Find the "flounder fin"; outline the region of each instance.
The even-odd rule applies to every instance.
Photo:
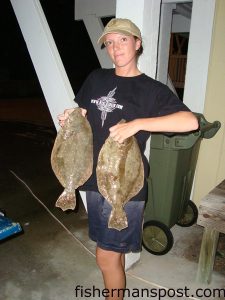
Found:
[[[113,208],[111,214],[110,213],[108,224],[108,228],[112,228],[120,231],[128,227],[128,223],[125,211],[124,212],[123,208],[122,208],[118,210]]]
[[[55,204],[55,206],[60,208],[64,211],[70,209],[74,210],[76,206],[76,200],[75,191],[72,191],[72,192],[65,189],[61,195],[60,195]]]

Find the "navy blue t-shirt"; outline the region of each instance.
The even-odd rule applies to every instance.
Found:
[[[94,151],[93,156],[94,160],[93,173],[89,180],[79,189],[86,190],[91,190],[98,191],[95,169],[96,170],[98,155],[101,148],[109,134],[109,128],[116,124],[122,119],[129,121],[139,118],[145,118],[161,116],[180,111],[190,111],[183,103],[167,86],[155,80],[144,74],[132,77],[123,77],[115,75],[115,69],[97,69],[88,76],[78,93],[75,100],[80,107],[87,109],[87,117],[93,130]],[[150,132],[144,131],[139,131],[135,136],[140,147],[145,168],[145,177],[148,176],[149,169],[148,162],[144,154],[146,142],[150,135]]]

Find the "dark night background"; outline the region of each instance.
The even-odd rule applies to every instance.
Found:
[[[74,0],[40,0],[41,4],[57,47],[69,79],[75,94],[79,88],[83,81],[90,71],[100,66],[94,50],[83,22],[74,20]],[[0,59],[0,99],[19,97],[24,97],[41,96],[42,92],[31,60],[27,49],[15,15],[13,9],[9,0],[1,0],[0,7],[0,26],[1,36]]]

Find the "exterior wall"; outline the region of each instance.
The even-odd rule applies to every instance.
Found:
[[[199,204],[200,200],[214,187],[225,178],[225,72],[224,68],[225,64],[225,0],[216,0],[216,5],[212,41],[208,76],[206,92],[206,96],[203,114],[210,123],[218,119],[221,123],[221,127],[216,136],[208,140],[203,140],[201,144],[196,172],[195,187],[193,193],[193,199],[196,204]]]

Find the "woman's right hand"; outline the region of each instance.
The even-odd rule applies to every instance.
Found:
[[[70,109],[63,110],[65,111],[61,114],[57,116],[57,119],[59,120],[59,124],[62,128],[64,126],[66,119],[70,116],[68,115],[74,111],[74,108],[72,108]]]
[[[66,109],[63,114],[58,115],[57,118],[59,120],[59,124],[62,128],[64,126],[65,122],[69,116],[69,114],[71,114],[74,110],[74,108],[70,108],[72,109]],[[87,111],[88,110],[81,108],[81,109],[81,113],[85,118]]]

